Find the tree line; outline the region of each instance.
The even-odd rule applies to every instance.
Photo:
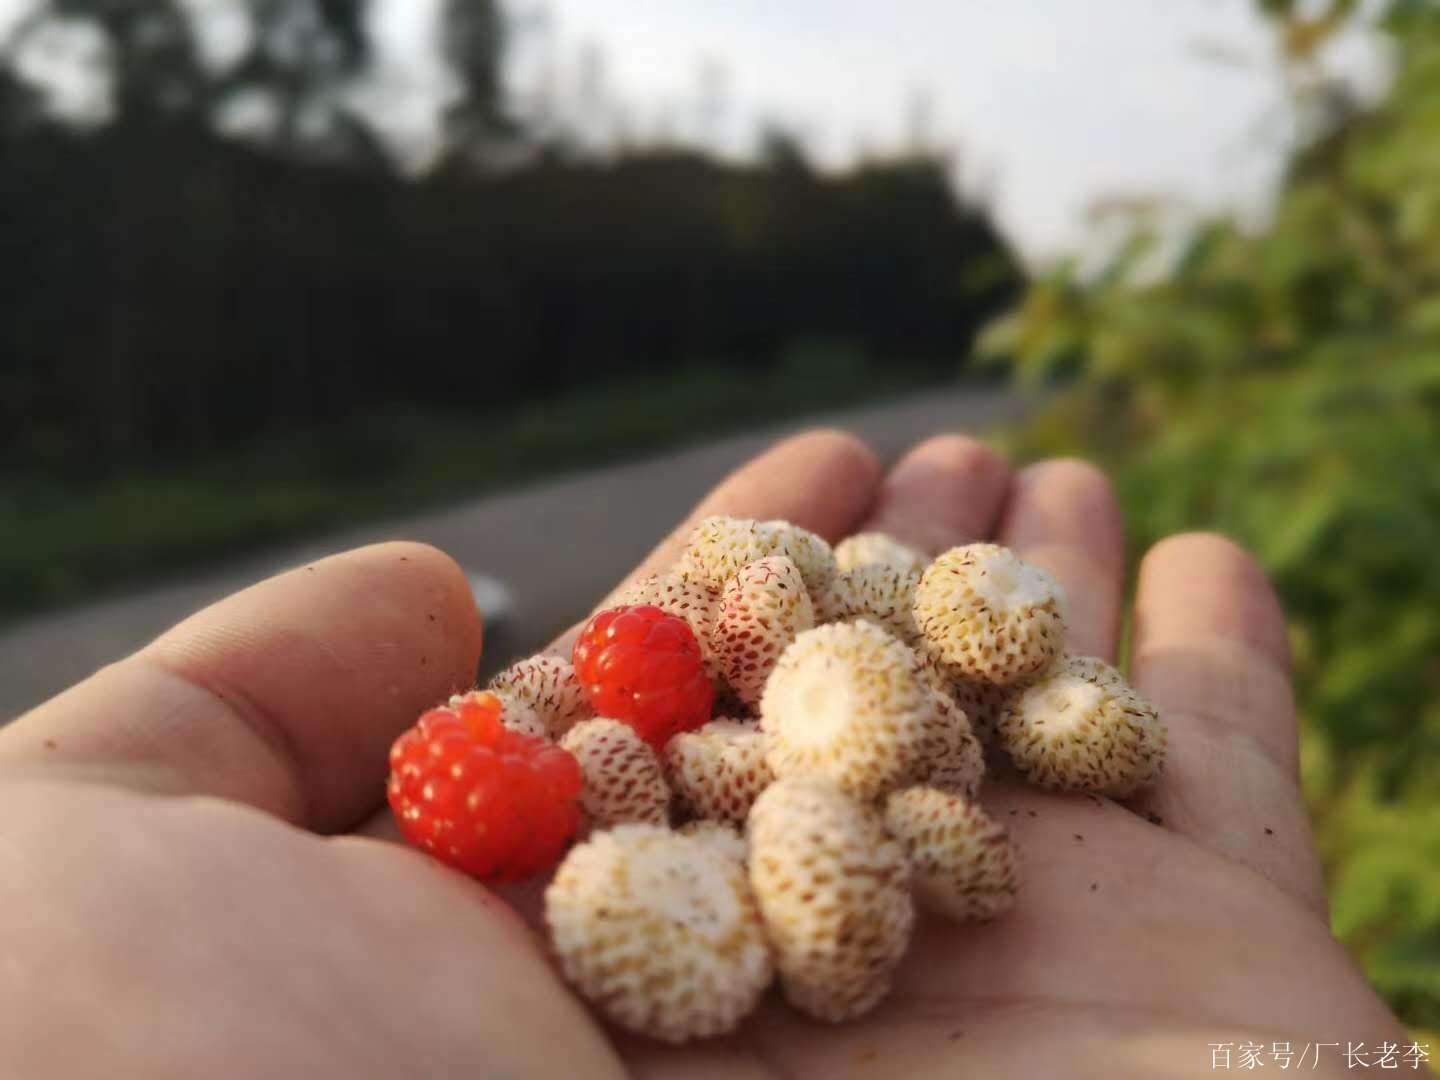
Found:
[[[600,155],[531,140],[506,110],[497,74],[504,26],[490,3],[451,0],[442,49],[461,89],[447,111],[443,152],[422,176],[397,168],[373,128],[340,91],[372,62],[372,31],[363,3],[249,0],[247,48],[222,69],[202,56],[186,6],[175,0],[62,0],[44,5],[0,50],[0,455],[22,466],[93,469],[104,463],[208,452],[279,430],[391,408],[497,409],[573,386],[723,364],[743,373],[777,364],[798,342],[834,340],[891,364],[954,370],[977,327],[1014,295],[1020,273],[984,212],[959,197],[940,158],[921,154],[873,162],[834,175],[813,168],[795,144],[777,136],[755,161],[741,163],[670,145]],[[54,115],[21,62],[25,40],[47,21],[102,35],[110,114],[87,124]],[[241,138],[221,131],[215,116],[241,93],[266,102],[270,124]]]

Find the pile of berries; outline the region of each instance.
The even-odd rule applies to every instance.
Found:
[[[1066,601],[1055,579],[995,544],[971,544],[931,558],[887,536],[862,533],[835,546],[790,523],[713,517],[699,524],[675,569],[622,590],[585,626],[569,659],[544,654],[514,664],[489,684],[428,713],[393,748],[389,797],[406,838],[437,857],[483,880],[508,880],[556,870],[544,898],[552,947],[567,980],[613,1024],[673,1043],[736,1028],[777,975],[789,1003],[812,1017],[839,1023],[862,1015],[883,999],[910,940],[917,905],[956,920],[989,920],[1009,910],[1019,885],[1019,856],[1007,833],[977,802],[988,762],[1006,761],[1036,786],[1121,797],[1153,781],[1163,765],[1167,735],[1157,712],[1102,660],[1065,654]]]

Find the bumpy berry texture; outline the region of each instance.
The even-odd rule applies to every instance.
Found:
[[[914,655],[917,674],[926,685],[943,692],[950,693],[954,678],[948,665],[942,660],[934,648],[922,637],[912,651]]]
[[[754,801],[773,778],[765,757],[765,738],[755,724],[716,720],[694,732],[677,735],[666,747],[664,756],[671,783],[680,800],[682,810],[698,818],[743,823]]]
[[[766,687],[761,708],[761,725],[767,737],[767,761],[776,777],[817,776],[859,797],[870,798],[902,783],[913,771],[932,728],[932,706],[928,687],[920,680],[913,652],[874,623],[859,621],[821,626],[800,635],[782,655]]]
[[[1068,657],[1016,696],[999,725],[1000,741],[1016,766],[1029,781],[1043,787],[1123,797],[1154,781],[1164,765],[1168,732],[1155,707],[1138,694],[1115,668],[1095,658]]]
[[[931,560],[922,552],[884,533],[870,532],[857,534],[843,540],[835,546],[834,552],[838,568],[842,572],[848,572],[863,566],[882,565],[897,571],[912,571],[917,574],[922,572]]]
[[[545,915],[565,977],[612,1023],[650,1037],[676,1043],[731,1031],[755,1006],[774,975],[772,960],[745,870],[722,843],[653,826],[629,825],[598,833],[571,850],[545,894]]]
[[[972,731],[983,747],[988,749],[996,744],[998,723],[1011,702],[1028,681],[1011,686],[999,686],[958,676],[951,665],[942,660],[932,646],[922,638],[915,647],[920,673],[927,683],[948,696],[965,712]]]
[[[799,633],[812,628],[816,622],[811,599],[796,565],[786,556],[769,556],[745,565],[726,586],[712,633],[712,646],[722,674],[731,688],[746,705],[758,705],[766,683],[781,653]]]
[[[817,606],[817,622],[842,622],[862,618],[876,623],[907,644],[915,642],[919,636],[913,613],[914,593],[921,577],[920,570],[898,569],[882,564],[870,564],[844,572],[837,576],[821,594]]]
[[[910,862],[915,895],[924,908],[957,920],[986,920],[1002,914],[1012,908],[1019,883],[1019,859],[1006,830],[967,797],[924,786],[893,792],[885,802],[885,826],[890,835],[902,845]]]
[[[957,678],[949,684],[951,696],[966,713],[970,720],[972,730],[982,746],[989,747],[998,743],[998,725],[1014,698],[1028,684],[1021,684],[1011,687],[1003,687]]]
[[[721,672],[711,644],[713,629],[720,608],[721,589],[698,577],[676,572],[643,579],[616,593],[603,607],[651,605],[685,620],[690,626],[700,647],[707,672],[713,680],[721,679]]]
[[[1065,600],[1059,584],[1046,572],[1022,561],[1007,549],[994,544],[973,544],[945,551],[925,571],[915,591],[914,616],[920,633],[956,675],[1000,686],[1012,685],[1031,678],[1047,667],[1062,652],[1065,636]]]
[[[748,855],[748,848],[746,840],[734,826],[723,822],[702,819],[687,822],[678,829],[679,833],[712,846],[743,866],[746,862]]]
[[[447,704],[450,709],[454,710],[469,702],[487,703],[491,698],[498,699],[503,707],[501,713],[501,723],[510,731],[540,739],[550,741],[550,732],[542,717],[528,702],[507,691],[477,690],[451,696]]]
[[[571,662],[561,657],[540,654],[516,662],[494,677],[489,684],[489,689],[506,694],[530,707],[544,724],[550,737],[557,740],[576,723],[593,717],[594,713]]]
[[[979,791],[985,772],[984,749],[972,730],[967,715],[948,694],[938,690],[929,689],[932,716],[925,743],[916,767],[911,774],[912,781],[973,798]]]
[[[855,1019],[874,1007],[890,989],[893,973],[908,945],[914,921],[908,862],[902,848],[885,834],[878,813],[820,780],[777,780],[758,799],[749,818],[750,876],[788,1001],[817,1019],[833,1022]]]
[[[602,828],[624,823],[647,823],[661,825],[668,823],[671,794],[661,763],[653,748],[628,724],[603,717],[578,723],[560,740],[560,747],[574,756],[579,763],[583,774],[582,808],[593,826]]]
[[[693,531],[676,569],[687,575],[701,578],[717,588],[722,588],[746,565],[769,555],[784,555],[794,563],[811,594],[817,594],[837,573],[834,554],[827,542],[813,533],[785,521],[758,521],[718,516],[704,519]]]
[[[493,881],[519,880],[552,868],[578,827],[581,771],[574,757],[544,740],[510,731],[502,722],[503,702],[496,695],[480,692],[467,696],[456,708],[437,708],[426,713],[392,745],[387,795],[401,832],[411,843],[476,878]]]
[[[686,620],[649,605],[612,608],[593,616],[574,645],[573,664],[596,714],[628,723],[651,745],[659,749],[676,733],[697,728],[710,720],[715,690],[704,668],[697,639]]]

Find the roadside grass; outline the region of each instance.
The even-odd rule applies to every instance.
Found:
[[[118,468],[102,478],[75,482],[44,475],[0,472],[0,619],[79,600],[101,589],[234,555],[264,544],[520,484],[544,475],[603,464],[753,425],[911,392],[938,381],[934,374],[841,361],[829,364],[801,359],[769,372],[745,375],[724,367],[694,369],[671,376],[570,391],[521,407],[475,404],[442,413],[395,410],[250,444],[201,460]]]

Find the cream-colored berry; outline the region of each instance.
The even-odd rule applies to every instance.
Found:
[[[998,740],[997,727],[1010,704],[1025,685],[1006,687],[963,679],[955,679],[950,684],[950,695],[969,717],[972,731],[984,747],[994,746]]]
[[[734,825],[719,821],[701,819],[688,822],[681,826],[678,831],[682,834],[713,846],[742,865],[746,862],[748,855],[748,847],[745,839]]]
[[[915,782],[974,798],[978,793],[985,773],[984,750],[974,734],[965,711],[945,692],[931,689],[930,693],[933,715],[925,746],[916,768],[911,775]]]
[[[901,571],[923,572],[930,560],[923,552],[886,534],[877,532],[868,532],[854,535],[843,540],[835,546],[834,551],[838,568],[842,572],[850,571],[863,566],[882,565]]]
[[[761,707],[761,725],[767,736],[767,761],[776,777],[818,776],[862,798],[874,797],[903,782],[914,768],[931,729],[932,711],[928,690],[917,673],[914,652],[879,627],[866,621],[821,626],[801,634],[782,656],[766,687]]]
[[[545,894],[545,918],[565,978],[613,1024],[644,1035],[673,1043],[730,1032],[754,1008],[773,976],[772,957],[745,869],[721,844],[651,825],[624,825],[596,834],[570,851]]]
[[[997,739],[996,730],[1000,719],[1017,694],[1028,682],[1010,686],[997,686],[991,683],[979,682],[957,675],[952,666],[943,661],[933,647],[922,638],[915,647],[920,673],[927,683],[950,697],[965,713],[973,733],[985,749],[995,745]]]
[[[870,564],[839,574],[821,594],[817,606],[817,623],[842,622],[862,618],[876,623],[907,644],[914,643],[919,637],[913,614],[914,593],[921,576],[919,571],[895,568],[881,564]]]
[[[671,783],[679,798],[682,810],[703,819],[743,823],[755,799],[773,778],[765,757],[765,737],[755,724],[720,719],[712,722],[693,732],[682,733],[672,738],[665,748],[664,757]]]
[[[1065,636],[1065,598],[1059,584],[1044,570],[1019,560],[1010,550],[993,544],[973,544],[946,551],[926,569],[915,591],[914,614],[919,632],[956,675],[1001,686],[1017,684],[1042,672],[1062,652]]]
[[[1095,658],[1068,657],[1016,696],[999,724],[1000,741],[1021,773],[1031,782],[1044,787],[1123,797],[1152,782],[1163,768],[1168,732],[1155,707],[1138,694],[1115,668]]]
[[[769,555],[784,555],[794,563],[812,595],[823,588],[837,572],[834,554],[828,543],[816,534],[785,521],[759,521],[721,516],[705,518],[693,531],[677,569],[706,581],[719,590],[746,565]]]
[[[795,565],[787,556],[767,556],[744,566],[726,585],[712,632],[711,647],[723,677],[741,700],[750,706],[758,705],[768,677],[783,650],[794,640],[797,634],[813,627],[815,621],[811,598]]]
[[[761,795],[751,812],[748,829],[750,877],[788,1001],[807,1014],[830,1023],[854,1019],[875,1006],[889,990],[894,970],[906,951],[914,921],[908,863],[903,849],[887,836],[877,812],[825,782],[813,779],[778,780]]]
[[[495,676],[488,685],[491,690],[502,692],[527,704],[543,721],[550,736],[558,739],[576,723],[594,717],[594,711],[570,661],[556,656],[541,654],[518,661]]]
[[[915,657],[915,666],[917,674],[926,685],[934,689],[949,693],[954,680],[951,670],[934,649],[925,639],[921,638],[912,651]]]
[[[902,845],[910,862],[915,895],[923,907],[955,919],[991,919],[1012,907],[1019,883],[1019,859],[1006,830],[966,796],[923,785],[892,793],[885,802],[885,826],[890,835]]]
[[[598,718],[576,724],[560,741],[559,746],[573,755],[580,764],[583,777],[581,805],[593,826],[603,827],[632,822],[663,824],[668,823],[671,794],[661,763],[654,750],[627,724],[612,719]]]

